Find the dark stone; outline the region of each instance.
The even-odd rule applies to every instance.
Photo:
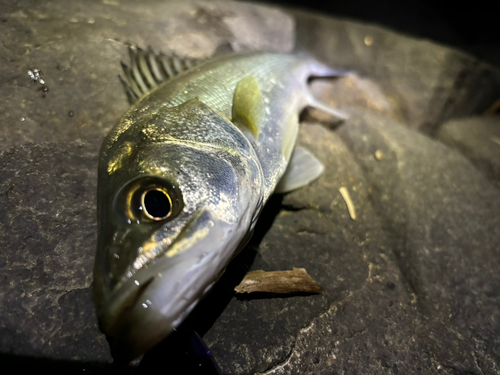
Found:
[[[96,239],[95,200],[97,157],[93,146],[72,142],[54,144],[17,146],[0,154],[0,205],[3,213],[0,217],[0,226],[3,230],[0,239],[2,263],[2,275],[6,281],[2,285],[2,310],[0,324],[0,345],[2,353],[9,353],[17,355],[76,361],[103,361],[109,359],[107,344],[104,338],[99,334],[91,301],[90,287],[92,279],[93,256]]]
[[[482,113],[492,105],[500,96],[500,72],[488,64],[479,61],[471,56],[457,50],[425,40],[420,40],[392,32],[379,26],[364,24],[303,12],[294,12],[297,28],[297,42],[300,47],[310,52],[331,66],[353,70],[363,77],[367,77],[375,81],[383,90],[392,106],[391,112],[395,112],[402,123],[410,127],[431,134],[436,132],[440,124],[449,119]]]
[[[459,151],[465,156],[498,187],[500,187],[500,116],[482,116],[469,118],[453,120],[443,124],[440,128],[437,137],[442,142]]]
[[[123,1],[128,6],[122,6],[116,1],[68,4],[60,1],[35,4],[8,2],[2,5],[2,16],[10,22],[0,23],[0,35],[8,35],[0,45],[0,88],[2,123],[0,130],[0,151],[13,145],[33,141],[70,141],[76,139],[89,142],[98,150],[104,136],[129,106],[117,76],[121,73],[120,60],[128,61],[127,46],[131,44],[143,47],[152,46],[157,50],[202,58],[210,57],[221,44],[230,43],[235,50],[266,50],[289,51],[293,48],[293,20],[279,10],[229,2],[216,3],[194,2],[179,2],[173,3],[150,1],[139,4],[130,1]],[[37,68],[46,85],[30,80],[26,70]],[[68,116],[68,107],[76,116]]]
[[[498,373],[500,338],[500,192],[463,155],[392,120],[407,122],[410,127],[433,131],[443,119],[484,110],[499,96],[498,73],[492,68],[448,48],[398,35],[378,27],[298,13],[298,41],[314,54],[338,67],[352,68],[361,75],[319,90],[323,98],[333,95],[338,105],[371,110],[352,110],[352,117],[335,131],[316,124],[303,124],[299,142],[313,151],[326,164],[325,176],[303,189],[270,200],[248,247],[232,262],[212,293],[196,308],[185,324],[200,333],[225,374],[277,374]],[[229,42],[234,48],[290,50],[293,42],[293,21],[279,11],[234,2],[178,3],[115,1],[76,3],[56,1],[29,5],[7,1],[3,9],[0,35],[9,35],[0,46],[0,110],[3,116],[0,126],[0,272],[0,364],[14,363],[18,369],[63,369],[68,373],[86,370],[112,371],[108,346],[97,328],[90,292],[96,236],[95,207],[97,155],[103,137],[128,106],[116,75],[120,73],[119,59],[126,59],[128,43],[199,57],[208,56],[219,46]],[[260,298],[234,296],[233,289],[248,270],[284,270],[303,266],[325,289],[320,295]],[[26,69],[41,68],[41,76],[50,90],[42,99],[39,82],[31,82]],[[338,188],[348,188],[358,219],[351,219]],[[175,359],[164,353],[165,372]],[[364,43],[365,35],[374,37],[370,48]]]
[[[427,366],[432,374],[445,368],[474,373],[494,368],[500,357],[494,346],[500,331],[499,317],[500,305],[498,297],[490,297],[500,284],[498,253],[500,242],[500,194],[467,160],[444,146],[384,118],[365,112],[356,112],[339,130],[340,137],[319,126],[303,126],[299,142],[314,150],[327,166],[325,175],[320,181],[286,196],[283,201],[285,206],[302,206],[303,210],[281,211],[262,241],[251,269],[275,270],[298,266],[304,267],[326,289],[320,296],[267,300],[232,301],[204,337],[225,372],[241,374],[254,373],[292,374],[337,372],[378,374],[386,365],[394,373],[417,373],[417,367]],[[356,222],[351,220],[338,190],[342,186],[348,187],[358,215]],[[319,357],[319,365],[302,357],[308,350]],[[374,156],[376,150],[383,150],[384,158],[378,161]],[[384,358],[377,362],[365,359]]]

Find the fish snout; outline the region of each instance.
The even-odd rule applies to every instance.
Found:
[[[208,291],[230,259],[241,240],[245,231],[235,223],[229,223],[214,216],[208,211],[204,211],[184,229],[182,233],[165,251],[162,255],[139,269],[128,279],[117,285],[103,306],[97,309],[100,328],[106,335],[112,349],[113,358],[118,361],[127,362],[141,355],[167,337],[187,316]]]
[[[114,292],[110,302],[97,311],[100,330],[105,333],[111,349],[113,358],[118,362],[127,363],[144,353],[160,342],[166,337],[179,325],[200,300],[200,292],[198,284],[192,282],[203,279],[203,267],[198,267],[199,263],[190,258],[182,262],[165,266],[158,263],[147,269],[147,275],[138,273],[137,277],[133,277]]]

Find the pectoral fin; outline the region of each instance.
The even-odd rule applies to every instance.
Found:
[[[243,130],[245,129],[250,131],[254,137],[258,136],[262,113],[262,99],[258,83],[253,77],[247,76],[239,81],[235,90],[233,99],[232,116],[232,122]]]
[[[308,184],[321,176],[324,170],[323,164],[313,155],[307,150],[301,147],[296,147],[292,155],[286,171],[279,182],[274,192],[277,193],[286,193],[300,188]]]

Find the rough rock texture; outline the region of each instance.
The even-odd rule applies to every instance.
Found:
[[[295,12],[298,40],[303,48],[339,68],[352,68],[358,73],[330,84],[316,83],[316,91],[324,100],[352,108],[352,118],[335,130],[316,124],[304,124],[299,142],[313,151],[327,165],[324,177],[307,187],[269,202],[249,246],[231,264],[211,295],[196,308],[187,323],[201,333],[226,374],[388,374],[500,374],[500,195],[497,188],[461,154],[408,128],[417,128],[433,133],[442,119],[481,112],[500,96],[499,72],[449,48],[399,35],[381,28]],[[13,3],[6,0],[2,6],[0,42],[0,204],[3,214],[0,219],[0,363],[63,368],[67,372],[103,369],[110,372],[108,346],[97,328],[90,296],[91,273],[96,236],[95,214],[96,162],[102,138],[128,106],[116,76],[120,72],[119,59],[127,59],[127,43],[201,57],[210,55],[217,47],[230,43],[236,49],[292,50],[295,21],[279,10],[232,2],[142,2],[105,0],[79,3],[57,1]],[[235,297],[232,291],[248,270],[284,270],[302,266],[325,289],[322,294],[311,296]],[[346,186],[357,212],[356,222],[351,219],[338,188]],[[26,74],[27,69],[40,68],[49,91],[45,93]],[[167,372],[176,359],[166,355],[162,358]]]
[[[357,112],[334,134],[318,125],[302,127],[300,143],[313,149],[327,167],[325,175],[319,182],[285,196],[283,206],[263,240],[251,269],[275,270],[295,266],[304,267],[326,290],[318,296],[275,299],[270,310],[268,300],[231,301],[205,337],[226,373],[310,374],[353,373],[424,373],[496,373],[499,364],[500,304],[499,294],[500,193],[463,157],[442,145],[386,119],[366,112]],[[348,188],[358,217],[356,221],[351,220],[338,190],[342,185]],[[381,150],[378,161],[374,155]]]
[[[97,157],[93,146],[73,142],[20,146],[14,147],[0,154],[1,175],[0,184],[0,206],[4,213],[0,219],[0,235],[2,288],[0,294],[2,309],[0,324],[0,343],[2,352],[32,357],[47,357],[53,359],[104,361],[108,359],[106,341],[98,332],[90,299],[91,272],[96,239],[95,204]]]
[[[444,123],[440,128],[437,134],[437,138],[451,147],[456,149],[461,152],[498,187],[500,187],[500,116],[482,116],[455,120]]]
[[[356,24],[353,28],[353,22],[298,12],[296,16],[298,44],[334,67],[351,69],[374,80],[382,87],[389,99],[398,110],[401,120],[410,127],[432,134],[436,131],[440,123],[453,117],[466,116],[484,112],[500,97],[500,72],[489,65],[481,62],[462,52],[424,40],[420,40],[393,33],[378,26]]]
[[[294,41],[294,24],[292,19],[278,10],[230,2],[208,3],[201,1],[197,3],[181,1],[171,2],[150,1],[140,4],[131,1],[75,2],[69,4],[59,1],[23,2],[3,1],[0,28],[0,83],[0,113],[4,114],[0,131],[0,150],[19,143],[49,141],[86,140],[98,148],[104,136],[128,107],[117,75],[121,73],[120,60],[128,61],[127,45],[151,46],[164,52],[173,51],[180,55],[204,58],[211,56],[219,46],[229,43],[236,49],[291,51]],[[26,70],[38,68],[49,90],[44,97],[41,84],[31,82]]]

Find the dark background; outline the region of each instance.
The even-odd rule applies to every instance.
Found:
[[[305,9],[344,18],[382,25],[397,31],[456,47],[493,64],[500,65],[500,16],[493,0],[489,1],[484,0],[455,2],[427,0],[407,0],[403,1],[389,0],[381,0],[377,1],[367,0],[334,1],[316,0],[254,0],[254,2],[267,3]]]

